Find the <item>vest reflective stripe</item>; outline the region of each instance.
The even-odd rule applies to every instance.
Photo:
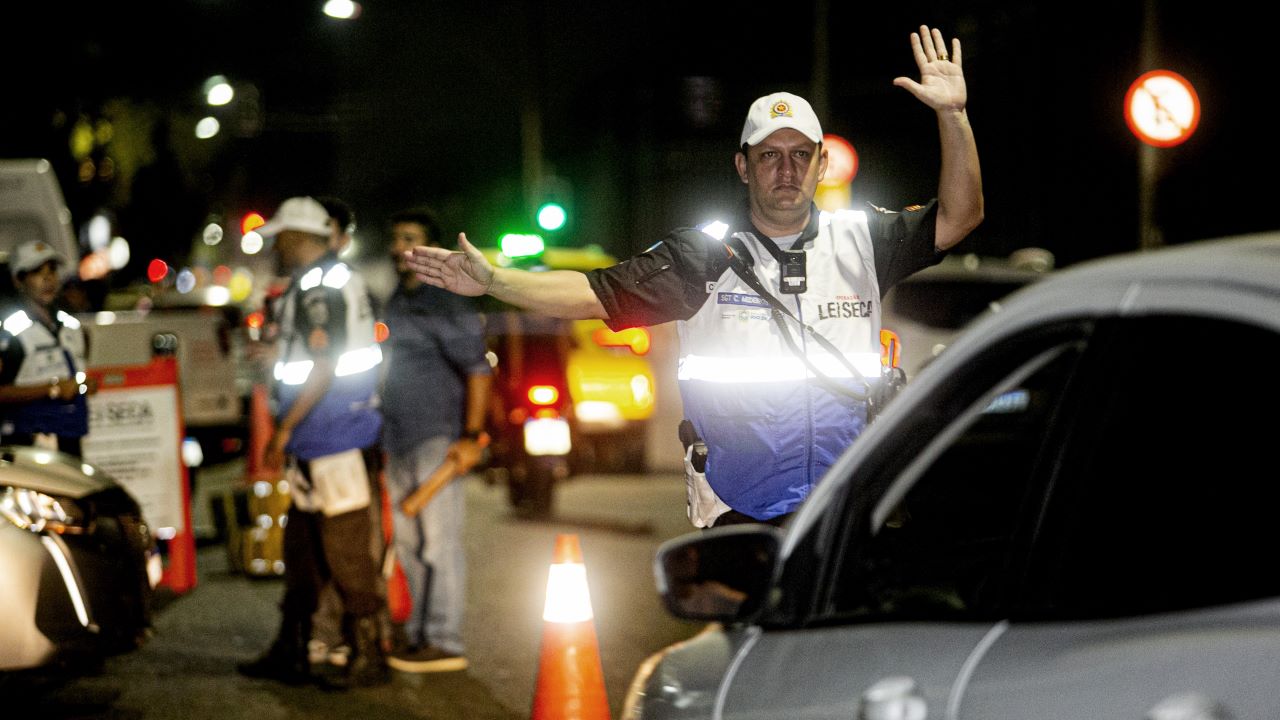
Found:
[[[321,284],[334,289],[342,289],[350,279],[352,275],[349,267],[342,263],[337,263],[326,271],[319,267],[313,268],[299,279],[299,288],[304,292]]]
[[[379,345],[372,346],[348,351],[340,355],[334,369],[334,377],[344,377],[372,370],[382,362],[382,353]],[[289,362],[277,362],[274,369],[274,378],[286,385],[300,385],[306,382],[315,363],[309,359]]]
[[[368,347],[357,349],[341,354],[335,367],[335,377],[341,377],[348,376],[371,370],[380,364],[382,360],[381,346],[373,345]]]
[[[773,321],[771,307],[729,268],[707,285],[707,300],[691,318],[676,323],[680,342],[679,381],[685,414],[708,447],[706,478],[718,496],[732,508],[758,519],[767,519],[794,510],[865,425],[865,406],[813,382],[804,362],[791,353]],[[868,217],[861,211],[843,211],[818,217],[819,231],[805,249],[808,290],[798,295],[780,293],[780,264],[752,233],[716,224],[703,227],[704,232],[739,237],[751,257],[757,277],[788,309],[832,343],[870,382],[880,377],[880,294]],[[812,363],[840,385],[859,389],[847,368],[789,322],[793,338]],[[722,243],[709,237],[705,241],[720,249]]]
[[[725,357],[690,355],[680,359],[678,365],[678,380],[696,380],[719,383],[750,383],[791,382],[811,377],[812,373],[800,358],[792,356],[756,357]],[[854,378],[853,374],[839,359],[828,354],[811,353],[808,358],[815,367],[829,378]],[[866,379],[873,381],[880,376],[881,366],[879,353],[851,353],[845,357]]]
[[[308,360],[303,361],[277,362],[274,369],[274,375],[275,379],[286,385],[300,385],[306,382],[314,365],[314,361]]]
[[[25,312],[20,310],[12,314],[5,319],[2,324],[3,329],[15,338],[34,324]]]

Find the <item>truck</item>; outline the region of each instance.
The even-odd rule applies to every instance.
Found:
[[[80,257],[69,211],[52,165],[46,159],[0,159],[0,260],[5,265],[4,272],[0,272],[0,294],[10,298],[14,292],[11,275],[7,267],[8,254],[18,245],[29,240],[42,240],[56,249],[69,262],[60,269],[65,278],[76,274],[77,267],[74,261]]]

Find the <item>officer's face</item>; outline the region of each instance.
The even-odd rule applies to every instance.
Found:
[[[307,266],[321,257],[328,249],[329,238],[305,232],[294,230],[281,230],[275,240],[275,247],[280,264],[285,271],[292,271]]]
[[[19,285],[24,294],[43,306],[51,306],[56,296],[59,288],[59,280],[56,263],[51,260],[38,267],[25,273],[18,280]]]
[[[736,158],[736,165],[742,181],[747,184],[753,205],[767,211],[807,211],[817,187],[827,168],[827,151],[795,129],[785,128],[773,133],[756,145],[749,148],[745,157],[740,153]]]

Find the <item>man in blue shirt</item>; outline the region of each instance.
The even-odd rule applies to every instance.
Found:
[[[393,215],[391,255],[401,279],[386,307],[388,366],[382,397],[385,422],[382,444],[386,452],[388,489],[394,506],[394,542],[412,600],[412,611],[404,626],[406,646],[387,660],[392,667],[409,672],[457,671],[467,667],[461,633],[465,596],[465,551],[462,534],[465,511],[464,486],[459,482],[448,483],[416,517],[405,516],[398,505],[447,459],[453,459],[463,474],[478,462],[492,375],[485,353],[483,324],[470,299],[422,283],[407,266],[404,253],[416,246],[439,246],[440,231],[432,213],[422,208]]]

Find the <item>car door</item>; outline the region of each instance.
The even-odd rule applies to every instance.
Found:
[[[743,644],[722,689],[723,718],[940,717],[970,659],[1005,618],[1009,601],[1019,583],[1043,489],[1038,470],[1052,453],[1060,401],[1074,377],[1088,325],[1070,324],[996,347],[988,362],[963,368],[954,379],[898,417],[892,441],[863,446],[849,477],[823,479],[844,489],[827,502],[821,521],[813,524],[787,559],[774,612]]]
[[[955,717],[988,720],[1038,718],[1195,719],[1280,717],[1280,694],[1274,690],[1280,670],[1280,574],[1274,571],[1274,554],[1280,546],[1280,475],[1276,468],[1276,408],[1280,406],[1280,334],[1272,327],[1199,315],[1169,314],[1113,320],[1096,335],[1090,352],[1104,361],[1107,370],[1079,389],[1091,399],[1072,420],[1028,568],[1026,587],[1005,627],[977,663]]]

